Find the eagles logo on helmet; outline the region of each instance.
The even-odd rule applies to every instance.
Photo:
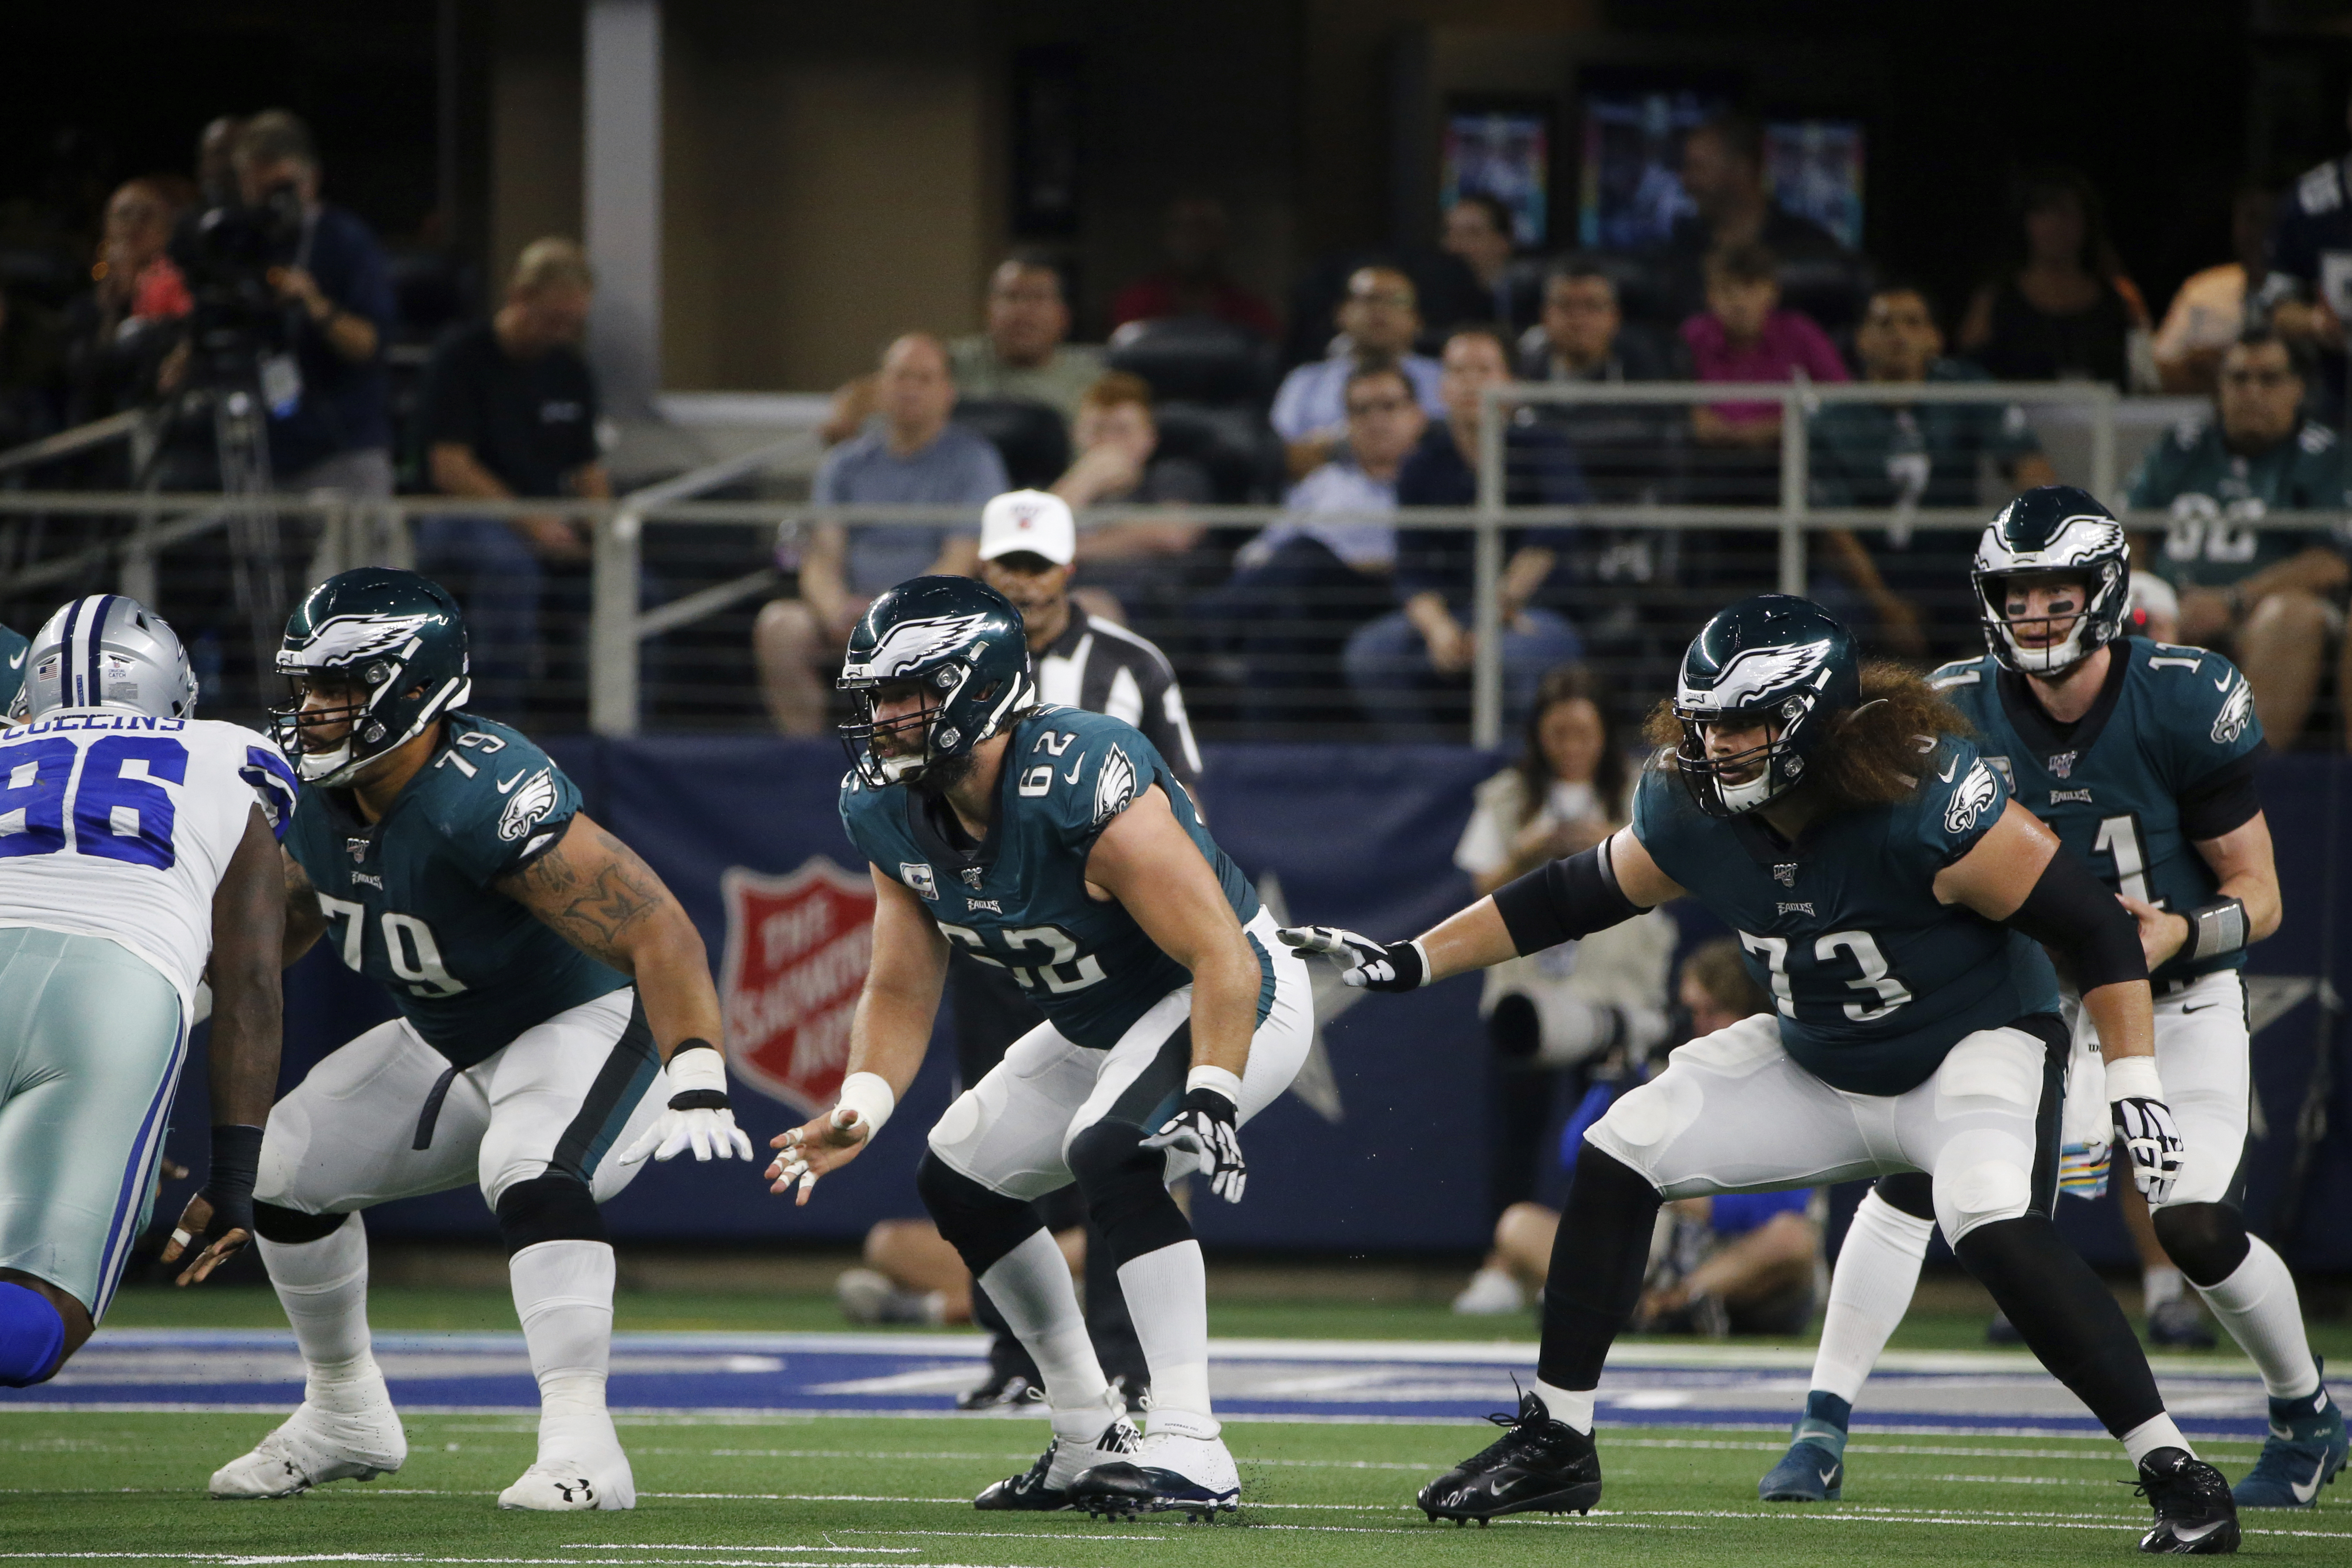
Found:
[[[852,633],[836,688],[851,694],[857,716],[838,728],[858,777],[872,789],[918,781],[949,760],[967,754],[1035,700],[1028,647],[1020,612],[995,591],[970,578],[938,575],[910,579],[877,596]],[[926,700],[911,714],[886,721],[877,716],[883,686],[910,683],[938,700]]]
[[[1837,717],[1860,704],[1860,659],[1852,637],[1843,626],[1818,605],[1792,595],[1761,595],[1738,602],[1715,616],[1692,642],[1683,662],[1674,709],[1684,736],[1675,757],[1682,778],[1702,811],[1724,818],[1754,809],[1802,781],[1811,756],[1827,741]],[[1706,728],[1736,721],[1767,729],[1765,742],[1724,758],[1708,755]]]
[[[368,566],[336,574],[312,589],[289,617],[276,663],[292,685],[292,702],[271,712],[273,736],[305,781],[326,786],[347,785],[377,759],[422,732],[444,713],[458,708],[470,698],[467,631],[456,600],[438,584],[414,572]],[[340,737],[320,741],[316,732],[340,723],[346,726]],[[305,700],[315,694],[321,701],[305,710]]]
[[[2023,492],[2006,506],[1982,534],[1971,572],[1988,648],[2001,668],[2021,674],[2054,678],[2075,667],[2099,647],[2123,637],[2131,602],[2128,547],[2122,527],[2105,506],[2087,492],[2070,486],[2042,486]],[[2063,616],[2011,617],[2006,606],[2011,579],[2023,576],[2079,579],[2084,582],[2084,602]],[[2020,627],[2035,627],[2047,639],[2063,625],[2064,636],[2028,645],[2019,639]]]

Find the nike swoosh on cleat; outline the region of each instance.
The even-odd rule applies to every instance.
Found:
[[[2327,1468],[2326,1458],[2324,1455],[2315,1465],[2311,1479],[2308,1483],[2296,1483],[2290,1480],[2290,1489],[2299,1504],[2308,1505],[2315,1496],[2325,1478]]]
[[[2184,1543],[2193,1543],[2218,1530],[2230,1521],[2224,1520],[2214,1520],[2195,1527],[2174,1526],[2172,1533],[2175,1539]]]
[[[509,793],[529,770],[525,769],[507,780],[499,782],[495,786],[501,795]]]
[[[1820,1472],[1820,1479],[1825,1487],[1834,1485],[1839,1472],[1839,1468],[1834,1466]]]

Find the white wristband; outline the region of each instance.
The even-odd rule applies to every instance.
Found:
[[[672,1095],[705,1090],[727,1093],[727,1084],[724,1061],[718,1050],[698,1047],[675,1054],[666,1067]]]
[[[1190,1068],[1185,1086],[1187,1093],[1197,1089],[1208,1089],[1223,1096],[1239,1110],[1242,1083],[1240,1077],[1227,1069],[1211,1065],[1200,1065]]]
[[[2110,1102],[2129,1099],[2164,1100],[2164,1091],[2152,1056],[2131,1056],[2106,1062],[2105,1067],[2106,1097]]]
[[[877,1074],[861,1071],[848,1075],[843,1082],[837,1099],[837,1107],[855,1110],[866,1125],[868,1138],[879,1131],[895,1110],[896,1096],[887,1080]]]

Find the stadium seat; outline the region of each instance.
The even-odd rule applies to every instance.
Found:
[[[1281,446],[1252,407],[1213,407],[1173,400],[1158,405],[1154,412],[1160,436],[1158,457],[1189,458],[1207,470],[1214,486],[1213,501],[1224,505],[1276,499],[1280,488]]]
[[[1108,367],[1138,375],[1150,384],[1157,399],[1226,407],[1261,404],[1271,392],[1271,356],[1269,347],[1253,332],[1234,324],[1209,318],[1189,317],[1129,321],[1109,338]]]
[[[982,399],[959,399],[951,418],[989,439],[997,448],[1014,488],[1044,488],[1051,486],[1069,466],[1070,449],[1068,432],[1059,413],[1048,405],[1024,399],[1006,398]]]

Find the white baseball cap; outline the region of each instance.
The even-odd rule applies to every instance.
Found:
[[[1001,493],[987,502],[983,511],[979,555],[983,562],[1020,551],[1036,554],[1057,565],[1069,565],[1075,558],[1075,522],[1070,507],[1060,497],[1033,489]]]

